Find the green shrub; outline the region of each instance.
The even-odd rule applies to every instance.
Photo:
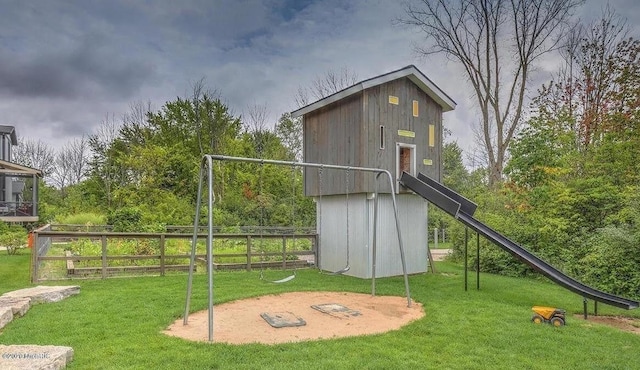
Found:
[[[116,210],[110,213],[107,218],[107,222],[109,225],[113,225],[113,232],[129,232],[138,231],[138,229],[142,220],[142,212],[139,208],[133,207],[125,207]]]
[[[610,226],[598,230],[589,238],[585,241],[588,251],[585,257],[575,263],[574,268],[586,283],[608,292],[636,299],[640,298],[640,249],[640,230],[627,226]]]
[[[10,225],[0,220],[0,245],[6,248],[8,254],[12,255],[17,253],[17,250],[24,247],[27,241],[27,231],[23,227],[16,225]]]
[[[60,224],[85,225],[103,225],[106,223],[106,219],[105,215],[87,212],[85,213],[79,213],[67,215],[61,215],[56,217],[56,222]]]

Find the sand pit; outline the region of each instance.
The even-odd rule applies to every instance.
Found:
[[[420,303],[412,302],[411,307],[407,307],[407,299],[403,297],[381,296],[340,292],[293,292],[234,301],[214,306],[214,342],[219,343],[237,344],[256,343],[272,344],[345,337],[381,333],[397,329],[424,316],[424,312]],[[208,341],[208,314],[205,310],[190,314],[188,326],[183,325],[182,319],[177,320],[162,333],[195,341]],[[275,314],[283,312],[283,317],[291,316],[300,318],[307,323],[303,326],[274,328],[260,316],[265,313]],[[313,305],[333,308],[333,304],[345,307],[350,311],[325,313],[311,307]]]

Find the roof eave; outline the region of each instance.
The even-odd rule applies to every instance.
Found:
[[[25,174],[34,175],[42,177],[42,171],[40,170],[10,162],[2,160],[0,160],[0,173],[17,174]]]
[[[338,92],[299,109],[295,111],[291,112],[292,117],[296,118],[331,104],[337,101],[372,87],[405,77],[407,77],[438,104],[442,107],[444,113],[455,109],[456,103],[445,93],[413,65],[411,65],[398,70],[365,80]]]

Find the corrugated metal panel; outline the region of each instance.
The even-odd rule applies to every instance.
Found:
[[[366,277],[368,272],[370,263],[369,256],[370,252],[368,216],[368,210],[365,194],[350,194],[349,199],[349,208],[347,214],[346,196],[322,196],[322,206],[317,207],[318,212],[322,211],[322,218],[319,232],[320,236],[319,257],[318,265],[320,269],[327,271],[337,271],[343,269],[347,262],[347,235],[349,238],[349,255],[350,269],[346,274],[351,276]],[[347,234],[347,216],[349,217],[349,233]]]
[[[407,266],[407,272],[411,274],[425,272],[427,267],[427,203],[421,198],[414,194],[398,194],[396,197],[406,262]],[[377,250],[376,277],[380,277],[402,275],[402,268],[398,244],[392,200],[390,194],[381,194],[379,202],[379,218]],[[370,203],[372,219],[373,217],[373,199]]]
[[[317,207],[318,212],[322,211],[322,219],[318,231],[320,236],[318,267],[326,271],[337,271],[343,269],[347,262],[347,209],[345,196],[323,196],[322,205]],[[349,198],[349,255],[350,269],[346,275],[364,278],[372,278],[372,251],[374,199],[367,199],[366,194],[351,194]],[[421,198],[412,194],[400,194],[397,198],[400,221],[408,273],[418,273],[425,272],[427,267],[427,203]],[[402,269],[399,251],[394,213],[390,194],[380,194],[376,277],[402,275]]]

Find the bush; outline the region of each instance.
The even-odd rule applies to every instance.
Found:
[[[0,220],[0,245],[6,248],[8,254],[11,255],[16,254],[18,249],[24,247],[26,243],[27,239],[27,231],[23,227],[15,225],[10,225]]]
[[[605,291],[635,299],[640,299],[640,251],[640,230],[627,226],[611,226],[597,230],[585,243],[588,251],[585,257],[575,263],[574,268],[586,283]]]
[[[107,218],[107,223],[113,226],[113,232],[128,232],[139,231],[140,224],[142,219],[142,212],[139,208],[133,207],[125,207],[116,210],[109,214]]]
[[[100,214],[92,213],[86,212],[88,213],[79,213],[61,216],[56,217],[56,222],[60,224],[83,225],[104,225],[106,222],[106,217]]]

